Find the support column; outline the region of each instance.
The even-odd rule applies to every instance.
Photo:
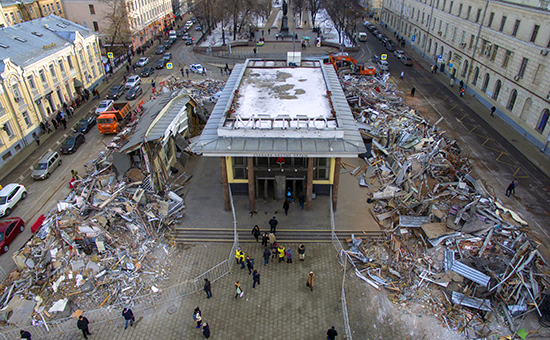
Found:
[[[249,209],[251,212],[256,210],[255,207],[255,181],[254,174],[253,161],[253,157],[247,157],[248,180],[249,205]]]
[[[307,177],[306,182],[307,180],[306,189],[306,207],[309,211],[312,207],[312,201],[313,181],[313,172],[314,158],[309,157],[311,158],[308,158],[308,164]]]
[[[220,157],[221,166],[222,184],[223,193],[224,199],[225,210],[230,212],[231,208],[229,193],[229,186],[227,174],[227,168],[226,161],[225,157]]]
[[[334,172],[333,179],[332,194],[332,198],[333,210],[335,211],[337,208],[338,193],[339,187],[340,170],[341,162],[341,158],[335,158]]]

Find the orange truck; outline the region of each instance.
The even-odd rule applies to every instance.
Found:
[[[376,73],[376,68],[372,66],[366,66],[362,64],[358,64],[357,60],[354,58],[346,55],[336,54],[330,54],[329,57],[330,62],[338,73],[339,75],[344,74],[365,75],[374,76]]]
[[[99,115],[97,119],[97,124],[100,134],[115,134],[121,131],[121,130],[126,124],[130,118],[131,108],[129,102],[123,103],[114,103],[112,111],[106,111]]]

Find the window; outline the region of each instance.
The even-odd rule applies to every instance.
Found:
[[[520,20],[516,20],[515,23],[512,34],[511,35],[515,37],[517,34],[520,24],[521,21]]]
[[[23,21],[20,11],[17,11],[17,14],[20,22],[22,22]]]
[[[518,74],[519,77],[523,78],[528,63],[528,59],[527,58],[523,58],[522,61]]]
[[[49,14],[51,11],[50,4],[47,4],[47,10]]]
[[[457,27],[455,27],[453,33],[452,41],[454,42],[456,38],[457,31]]]
[[[513,110],[517,97],[517,90],[513,89],[515,90],[512,90],[508,104],[506,108],[511,111]]]
[[[542,114],[540,122],[537,127],[536,129],[539,133],[543,133],[549,119],[550,115],[550,111],[547,109],[545,109]]]
[[[57,9],[60,14],[62,12],[60,7],[60,3],[58,2],[56,2]]]
[[[501,22],[499,30],[501,33],[504,29],[507,17],[505,16],[503,16]]]
[[[469,43],[469,49],[472,49],[475,38],[475,36],[473,35],[471,35]]]
[[[46,14],[47,14],[46,7],[47,6],[43,5],[43,13]]]
[[[539,64],[536,71],[535,75],[533,79],[533,83],[536,85],[539,85],[544,75],[545,68],[544,64]]]
[[[12,139],[11,138],[15,137],[15,135],[11,126],[11,122],[10,121],[6,121],[2,127],[3,127],[3,129],[6,133],[8,137],[8,138]]]
[[[69,67],[71,70],[74,69],[74,66],[72,62],[71,56],[67,56],[67,60]]]
[[[507,67],[509,62],[511,58],[511,54],[512,52],[508,50],[507,49],[503,62],[502,67],[505,68]]]
[[[22,112],[23,119],[25,123],[27,126],[28,127],[32,126],[32,123],[29,116],[27,111],[23,111],[25,112]]]
[[[247,179],[248,177],[247,168],[246,170],[247,161],[246,157],[232,157],[233,167],[233,178],[236,179]]]
[[[16,23],[14,13],[12,12],[9,14],[11,15],[11,19],[14,24]]]
[[[62,74],[65,74],[65,71],[63,61],[61,58],[58,62],[59,67]]]
[[[27,80],[31,89],[36,89],[36,85],[34,81],[34,77],[32,75],[28,75],[30,76],[27,76]]]
[[[98,32],[99,30],[98,22],[94,21],[91,23],[93,23],[93,27],[94,31]]]
[[[475,22],[478,23],[480,19],[481,13],[482,10],[480,9],[479,8],[476,15],[476,19]]]
[[[479,77],[479,67],[476,67],[474,73],[474,75],[472,81],[472,85],[475,86],[477,85],[477,81]]]
[[[488,41],[483,39],[482,41],[482,45],[479,53],[481,55],[485,54],[487,47]]]
[[[94,65],[91,65],[91,69],[93,76],[93,78],[96,78],[97,77],[96,70]]]
[[[447,22],[446,25],[444,34],[444,38],[448,37],[447,36],[447,33],[449,25]]]
[[[466,16],[466,20],[470,20],[469,19],[471,12],[472,6],[468,6],[468,8]]]
[[[538,34],[538,32],[540,28],[540,26],[538,25],[534,25],[533,31],[530,39],[531,40],[529,41],[534,43]]]
[[[95,15],[95,9],[93,4],[89,4],[89,8],[90,14]]]
[[[318,158],[314,159],[314,172],[313,179],[316,180],[327,180],[329,179],[330,171],[330,159],[328,158]]]
[[[456,15],[460,17],[461,15],[462,10],[463,6],[462,2],[459,6],[458,15]]]
[[[497,45],[493,45],[493,48],[490,60],[493,61],[495,61],[497,54],[499,46]]]
[[[491,28],[494,18],[495,13],[493,12],[491,12],[489,18],[487,25],[487,27]]]
[[[56,80],[57,78],[56,71],[55,73],[54,65],[52,64],[50,64],[49,67],[50,72],[53,79]]]
[[[483,91],[481,92],[486,92],[490,79],[490,75],[487,73],[485,76],[483,84],[481,90]]]
[[[93,57],[90,49],[90,45],[87,45],[86,48],[86,50],[88,57],[89,62],[92,62],[93,61]]]
[[[464,77],[465,77],[468,71],[468,62],[466,59],[463,66],[463,70],[461,76]]]
[[[39,76],[42,82],[42,83],[46,83],[47,81],[45,76],[44,71],[42,68],[39,72]]]
[[[17,102],[21,101],[22,98],[19,89],[19,84],[16,78],[12,78],[10,82],[11,89],[13,94],[14,100]]]
[[[5,13],[6,21],[6,22],[10,23],[10,21],[9,17],[7,13]]]
[[[500,80],[498,80],[495,85],[493,96],[492,95],[493,100],[497,100],[498,99],[502,84]]]
[[[447,0],[444,0],[443,2],[443,6],[442,10],[444,11],[446,7],[446,4]]]
[[[452,1],[450,2],[449,13],[453,14],[452,13],[452,9],[454,2]]]

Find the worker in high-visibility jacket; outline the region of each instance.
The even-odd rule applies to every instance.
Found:
[[[245,267],[244,263],[245,255],[244,250],[243,252],[239,246],[236,251],[236,255],[235,256],[237,264],[241,264],[241,269],[244,269]]]
[[[285,247],[283,245],[279,245],[279,247],[277,249],[279,258],[279,262],[280,262],[284,261],[285,253]]]

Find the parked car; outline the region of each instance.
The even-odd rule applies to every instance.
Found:
[[[387,61],[383,60],[379,60],[377,63],[378,68],[383,71],[389,71],[389,65]]]
[[[191,38],[187,38],[187,40],[185,40],[185,45],[193,45],[193,39]]]
[[[154,52],[158,55],[163,54],[165,51],[165,47],[161,45],[162,46],[158,46],[156,52]]]
[[[202,65],[198,63],[194,64],[193,64],[189,67],[191,71],[195,73],[202,74],[204,71],[204,69]]]
[[[168,50],[171,46],[170,42],[169,41],[165,41],[164,40],[163,45],[165,48],[165,50]]]
[[[25,187],[20,184],[12,183],[3,187],[0,191],[0,217],[5,216],[9,216],[18,202],[27,198],[27,192]]]
[[[149,63],[149,59],[146,57],[141,57],[143,58],[139,58],[138,63],[137,61],[136,66],[140,67],[144,67],[145,65]]]
[[[181,37],[183,34],[183,30],[177,30],[176,33],[177,37]]]
[[[395,51],[395,47],[392,43],[391,45],[391,42],[388,42],[385,46],[387,50],[391,52]]]
[[[373,57],[371,59],[373,63],[378,63],[378,62],[380,59],[380,57],[376,55],[373,55]]]
[[[202,31],[202,29],[201,25],[196,25],[198,26],[194,29],[197,31]]]
[[[17,217],[13,217],[0,221],[0,254],[8,252],[10,245],[19,234],[24,231],[25,226],[24,222],[21,218]]]
[[[405,54],[404,51],[400,50],[397,50],[393,52],[394,56],[399,59]]]
[[[76,152],[80,145],[84,144],[85,143],[85,139],[84,134],[80,133],[75,134],[75,135],[67,137],[62,143],[60,147],[60,149],[61,153],[66,154],[70,154]]]
[[[125,90],[125,89],[124,85],[120,84],[113,86],[110,90],[109,94],[106,97],[106,98],[115,100],[122,96],[124,94]]]
[[[132,100],[137,98],[138,96],[142,94],[143,91],[140,85],[130,88],[126,94],[125,98],[128,100]]]
[[[412,66],[413,64],[412,58],[408,57],[410,56],[403,55],[400,59],[402,63],[406,66]]]
[[[140,74],[141,77],[147,77],[154,73],[155,69],[156,68],[150,67],[145,67]]]
[[[172,59],[172,55],[169,51],[167,54],[166,52],[163,56],[163,59],[167,62],[171,60]]]
[[[63,163],[59,155],[56,151],[49,151],[35,164],[32,172],[31,177],[36,180],[41,179],[48,179],[53,171]]]
[[[95,111],[96,114],[98,115],[105,111],[111,110],[114,103],[114,100],[108,99],[100,102]]]
[[[75,126],[73,129],[73,132],[78,133],[82,133],[87,134],[96,124],[96,117],[92,116],[90,116],[80,120]]]
[[[172,45],[176,42],[177,38],[171,38],[170,41],[170,45]]]
[[[128,78],[126,83],[125,85],[126,89],[128,89],[130,88],[141,84],[141,79],[140,77],[136,75],[133,75]]]
[[[156,66],[154,66],[158,69],[163,69],[166,63],[166,60],[164,59],[160,59],[156,62]]]
[[[194,17],[189,20],[189,21],[194,24],[195,22],[196,24],[196,18]]]
[[[190,34],[189,33],[185,33],[182,37],[183,40],[185,40],[189,38],[190,38]]]

